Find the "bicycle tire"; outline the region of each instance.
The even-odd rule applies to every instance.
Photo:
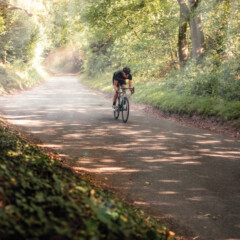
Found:
[[[117,119],[119,118],[119,110],[120,112],[119,105],[119,98],[117,98],[116,103],[116,109],[114,111],[114,118]]]
[[[125,124],[128,120],[129,114],[129,101],[127,97],[124,98],[124,103],[122,109],[122,119]]]

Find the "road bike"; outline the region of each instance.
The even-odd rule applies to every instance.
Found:
[[[116,109],[114,111],[114,115],[115,119],[118,119],[121,111],[122,114],[122,120],[125,124],[128,120],[129,116],[130,105],[129,107],[129,101],[127,97],[126,96],[126,89],[133,90],[134,92],[134,88],[124,88],[121,92],[119,88],[118,91],[118,96],[116,102]]]

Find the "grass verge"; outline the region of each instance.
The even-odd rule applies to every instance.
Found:
[[[132,82],[135,88],[135,93],[131,98],[134,102],[151,104],[151,105],[164,112],[183,114],[191,116],[196,114],[202,116],[203,118],[208,117],[215,117],[217,122],[228,122],[240,129],[240,101],[227,101],[220,98],[216,98],[209,96],[182,95],[175,91],[170,89],[169,90],[165,89],[159,81],[147,81],[140,78]],[[108,74],[103,75],[95,77],[90,77],[84,74],[80,76],[80,81],[89,86],[93,88],[101,90],[105,92],[113,92],[112,81],[112,76]]]
[[[40,149],[22,139],[20,134],[14,134],[5,126],[0,126],[0,149],[1,153],[0,158],[0,239],[77,239],[81,240],[88,239],[96,240],[101,239],[132,239],[177,239],[169,236],[173,233],[166,231],[166,228],[159,225],[153,220],[145,217],[143,212],[125,204],[108,191],[100,189],[94,186],[85,178],[75,174],[69,169],[65,168],[59,164],[54,157],[50,157],[40,151]]]
[[[35,86],[35,85],[40,83],[40,82],[44,81],[47,76],[46,72],[40,67],[28,66],[23,66],[23,63],[17,63],[13,65],[7,64],[9,65],[6,65],[0,64],[0,94],[3,93],[8,93],[14,90],[19,90]]]

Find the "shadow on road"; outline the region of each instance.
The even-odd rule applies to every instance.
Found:
[[[23,94],[2,99],[2,107],[5,117],[12,123],[34,134],[40,138],[44,147],[49,147],[56,150],[67,159],[68,164],[78,171],[87,171],[93,174],[98,180],[110,185],[117,191],[124,195],[129,200],[148,209],[152,214],[163,219],[172,219],[182,226],[188,226],[191,231],[203,239],[240,239],[240,154],[239,150],[240,144],[232,140],[203,131],[189,128],[174,124],[164,120],[158,120],[137,111],[132,111],[128,124],[124,124],[119,120],[114,119],[108,102],[101,97],[90,93],[77,82],[68,77],[69,81],[57,78],[34,90]],[[71,80],[71,88],[68,86]]]

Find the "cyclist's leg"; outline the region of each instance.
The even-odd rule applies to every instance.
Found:
[[[127,87],[125,81],[121,86],[122,90],[125,91],[126,87]]]
[[[114,80],[114,87],[115,93],[113,97],[113,102],[112,109],[115,111],[118,107],[117,108],[116,104],[118,97],[119,86],[120,86],[118,81],[116,80]],[[116,116],[115,117],[116,119]]]
[[[113,85],[114,83],[114,87],[115,93],[113,97],[113,105],[117,104],[116,103],[116,101],[118,94],[116,90],[117,88],[118,90],[119,85],[117,80],[114,80]]]

